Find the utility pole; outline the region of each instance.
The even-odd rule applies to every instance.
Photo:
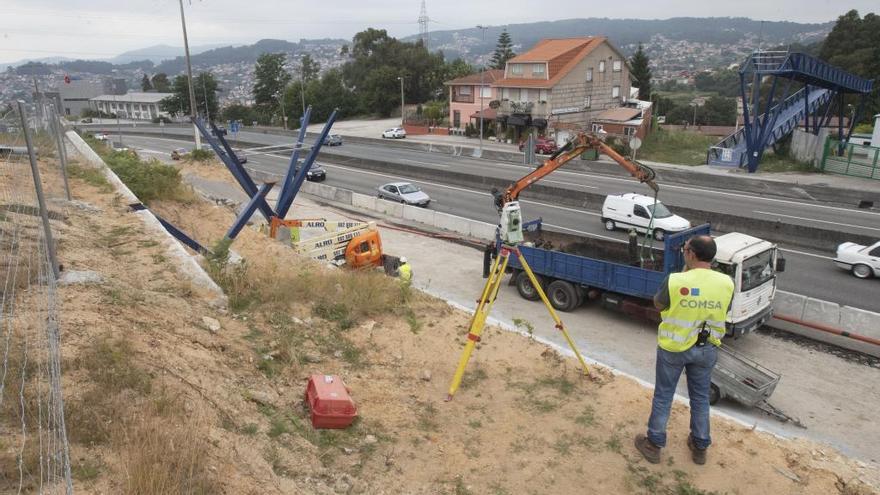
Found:
[[[300,94],[301,92],[302,110],[302,114],[304,117],[305,113],[305,96],[304,98],[305,91],[304,72],[301,66],[300,74],[301,84],[301,88]]]
[[[480,108],[479,112],[480,116],[480,132],[478,156],[482,157],[483,145],[484,119],[484,101],[483,92],[484,84],[485,64],[482,64],[480,72]],[[483,43],[485,43],[485,33],[488,28],[487,26],[477,25],[476,27],[481,30]]]
[[[202,77],[203,86],[204,94],[204,100],[206,108],[206,120],[210,122],[210,117],[208,101],[207,94],[206,77]]]
[[[401,98],[401,127],[405,126],[405,113],[404,90],[404,79],[402,75],[397,78],[400,82]]]
[[[194,90],[193,83],[192,69],[188,44],[188,40],[186,28],[184,9],[182,0],[179,0],[181,18],[187,67],[189,94],[191,112],[191,117],[193,120],[193,126],[195,143],[196,149],[201,149],[201,139],[199,131],[194,122],[197,116]]]

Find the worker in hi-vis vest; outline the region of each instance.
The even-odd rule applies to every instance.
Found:
[[[407,285],[410,285],[412,277],[412,270],[410,265],[409,265],[406,257],[401,257],[399,260],[398,274],[402,282]]]
[[[706,464],[706,449],[711,445],[710,431],[709,400],[712,372],[717,360],[717,350],[726,331],[725,322],[734,291],[734,282],[729,276],[711,269],[711,263],[716,253],[716,244],[710,236],[694,236],[681,247],[686,269],[682,272],[671,274],[663,282],[654,298],[654,304],[661,312],[661,322],[659,326],[655,386],[651,412],[646,435],[640,434],[635,437],[635,447],[650,463],[660,463],[660,451],[666,444],[666,430],[675,391],[682,371],[686,370],[687,384],[691,410],[690,429],[687,444],[695,464]]]

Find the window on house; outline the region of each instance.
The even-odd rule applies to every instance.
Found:
[[[510,67],[510,73],[513,75],[522,75],[523,73],[523,64],[510,64],[509,69]]]
[[[509,100],[510,98],[510,90],[507,88],[502,88],[501,95],[503,100],[504,99]]]
[[[624,135],[627,136],[634,136],[636,133],[636,128],[632,127],[625,127],[624,130]]]
[[[481,90],[481,96],[484,98],[491,98],[492,96],[492,92],[491,87],[482,87]]]
[[[586,81],[590,83],[593,79],[593,69],[592,67],[587,69],[586,77]]]
[[[613,63],[613,71],[616,72],[620,72],[622,69],[622,61],[620,60],[614,60]]]
[[[605,71],[605,62],[606,61],[602,60],[599,62],[599,66],[598,70],[600,73],[604,73]]]
[[[545,89],[541,89],[539,93],[539,100],[542,101],[548,101],[549,99],[549,91]]]
[[[600,124],[592,124],[591,127],[591,131],[594,133],[598,133],[598,132],[603,130],[603,126]]]
[[[620,95],[620,86],[613,86],[612,91],[612,98],[618,98]]]
[[[459,94],[461,95],[468,96],[472,94],[472,87],[470,86],[461,86],[459,89]]]
[[[538,64],[533,64],[532,70],[532,74],[538,76],[543,76],[545,73],[545,65],[540,63]]]
[[[453,113],[453,127],[457,128],[461,126],[461,112],[458,110],[454,110]]]
[[[587,108],[591,108],[591,96],[586,96],[584,99],[584,107]]]

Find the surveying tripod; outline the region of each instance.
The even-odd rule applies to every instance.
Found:
[[[523,255],[516,245],[502,244],[499,253],[494,262],[477,307],[471,320],[466,344],[460,359],[445,401],[450,401],[461,384],[465,369],[477,342],[479,342],[487,319],[500,288],[502,279],[505,273],[511,253],[515,254],[532,284],[555,322],[555,327],[562,332],[569,346],[580,361],[585,375],[590,374],[586,363],[550,302]]]

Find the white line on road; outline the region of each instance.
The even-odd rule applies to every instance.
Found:
[[[816,258],[830,260],[834,259],[832,257],[815,254],[791,249],[779,248],[780,251],[788,252],[807,256]]]
[[[547,223],[543,223],[545,226],[559,229],[583,235],[612,241],[620,243],[627,243],[627,241],[602,235],[568,228],[553,224]]]
[[[880,231],[880,228],[876,228],[859,225],[841,223],[814,219],[783,214],[770,212],[760,211],[755,210],[754,213],[763,214],[763,215],[772,216],[783,217],[802,220],[813,222],[823,223],[842,226],[848,227],[859,228],[863,229],[870,230]]]

